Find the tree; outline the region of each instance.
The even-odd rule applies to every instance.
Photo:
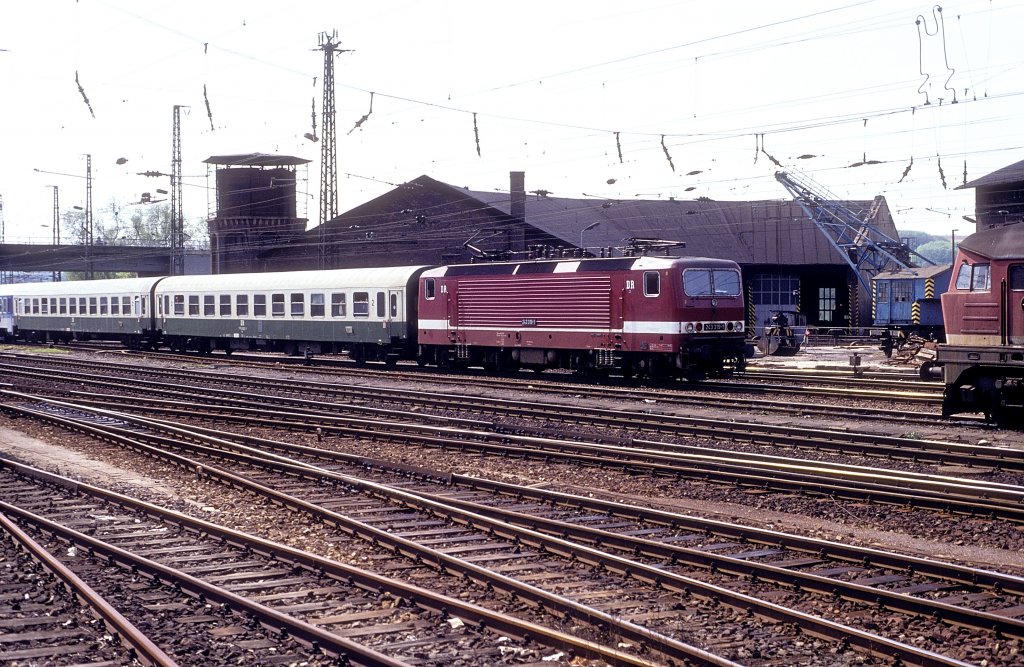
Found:
[[[916,247],[917,252],[937,264],[951,264],[953,260],[950,241],[945,240],[933,240]]]

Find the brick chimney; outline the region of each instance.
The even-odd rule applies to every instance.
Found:
[[[525,222],[526,209],[525,186],[525,172],[519,171],[512,171],[510,174],[510,214],[512,218],[519,222]]]

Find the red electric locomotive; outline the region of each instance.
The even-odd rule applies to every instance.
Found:
[[[477,365],[496,370],[561,368],[594,373],[615,370],[627,376],[702,378],[711,375],[725,375],[744,368],[744,305],[739,265],[726,259],[641,257],[505,262],[447,266],[427,270],[420,276],[418,337],[420,363],[444,366]]]
[[[944,416],[965,412],[982,412],[990,419],[1004,425],[1024,423],[1024,225],[1018,224],[984,230],[968,237],[960,243],[949,290],[941,296],[947,343],[938,347],[936,361],[941,366],[946,387],[943,405]]]

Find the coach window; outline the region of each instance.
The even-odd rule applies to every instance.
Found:
[[[321,293],[314,293],[310,295],[310,317],[317,317],[321,318],[325,316],[325,296]]]
[[[115,296],[110,298],[110,315],[120,315],[120,297]]]
[[[435,299],[435,278],[424,278],[424,295],[426,299]]]
[[[236,295],[235,299],[236,317],[247,317],[249,314],[249,310],[248,295]]]
[[[658,296],[660,293],[660,274],[656,271],[648,271],[644,273],[644,292],[645,296]]]
[[[394,318],[398,317],[398,294],[393,293],[389,295],[390,297],[390,317]]]
[[[231,312],[231,295],[223,294],[219,296],[219,301],[220,305],[219,310],[219,315],[225,317],[230,317],[232,313]]]
[[[273,317],[285,317],[285,297],[284,293],[273,293],[271,296],[271,313]]]
[[[78,310],[77,309],[77,298],[72,297],[68,299],[68,314],[73,315],[77,315]]]
[[[79,297],[79,315],[85,315],[88,313],[87,304],[87,297]]]
[[[290,293],[290,309],[291,317],[296,317],[300,318],[305,316],[305,295],[301,293]]]
[[[67,300],[65,297],[61,297],[59,301],[59,313],[62,315],[67,314]]]
[[[57,302],[57,298],[50,298],[50,313],[54,315],[58,314]]]
[[[104,296],[99,297],[99,315],[107,315],[109,311],[108,310],[108,297]]]
[[[353,315],[359,317],[369,317],[369,292],[355,292],[353,295]]]
[[[216,315],[216,299],[215,295],[203,295],[203,317],[212,317]]]
[[[98,301],[97,297],[89,297],[89,315],[97,315],[98,311]]]
[[[199,295],[188,295],[188,316],[200,316],[200,306]]]
[[[331,293],[331,313],[332,317],[345,317],[347,313],[346,302],[346,297],[345,293]]]
[[[48,303],[46,298],[42,298],[40,306],[40,314],[44,315],[48,314]]]
[[[376,292],[376,316],[380,318],[384,318],[386,314],[386,297],[384,292]]]
[[[177,293],[174,297],[174,307],[173,314],[176,316],[184,316],[185,312],[185,296]]]
[[[127,296],[123,296],[121,299],[121,311],[123,315],[129,315],[131,312],[131,297]]]
[[[265,317],[267,314],[266,295],[262,294],[253,295],[253,316],[258,317]]]

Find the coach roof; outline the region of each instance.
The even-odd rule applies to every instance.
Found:
[[[356,288],[383,288],[403,286],[415,275],[427,266],[401,266],[397,267],[280,272],[181,276],[165,278],[158,287],[159,293],[186,292],[192,293],[247,292],[292,289],[296,290]]]

